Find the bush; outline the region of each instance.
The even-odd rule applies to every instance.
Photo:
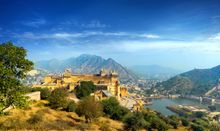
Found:
[[[82,100],[79,103],[79,104],[76,109],[76,113],[80,116],[85,116],[86,122],[91,122],[93,118],[97,118],[102,115],[103,111],[103,109],[101,103],[96,101],[95,100],[94,98],[90,96],[91,97],[86,97]]]
[[[68,103],[67,97],[68,95],[68,91],[66,89],[60,88],[58,88],[53,91],[52,92],[50,97],[49,98],[49,105],[53,108],[57,109],[58,108],[65,109],[67,107]]]
[[[206,113],[202,112],[195,112],[194,116],[195,114],[195,117],[200,118],[204,117],[205,115],[206,117]]]
[[[193,131],[204,131],[205,130],[204,127],[197,124],[192,124],[191,127]]]
[[[75,102],[74,101],[70,101],[67,106],[65,110],[68,112],[75,112],[76,108],[77,107]]]
[[[111,98],[102,101],[103,111],[105,114],[109,115],[111,119],[122,120],[123,117],[128,113],[129,113],[129,110],[127,108],[120,106],[118,100],[114,97],[109,97]]]
[[[185,126],[189,126],[189,121],[187,119],[183,118],[181,118],[182,125]]]
[[[105,122],[101,124],[99,129],[102,131],[111,131],[111,130],[109,125],[110,124]]]
[[[42,88],[40,89],[41,95],[41,99],[46,100],[48,100],[51,94],[50,90],[47,88]]]
[[[119,105],[119,104],[118,100],[114,97],[111,97],[102,101],[103,108],[103,112],[108,115],[112,116],[114,114],[115,110]]]
[[[151,128],[156,129],[160,131],[166,131],[168,128],[167,124],[165,122],[158,118],[153,118],[151,122],[151,127],[150,125]]]
[[[200,119],[193,120],[194,123],[204,127],[209,128],[210,127],[209,122],[209,121],[199,118]]]
[[[125,125],[125,128],[128,129],[135,130],[133,131],[145,128],[148,128],[150,124],[147,122],[145,120],[142,113],[140,112],[136,112],[134,113],[128,114],[123,121]]]
[[[179,119],[176,115],[173,115],[169,116],[170,120],[169,124],[173,126],[173,128],[177,129],[179,125]]]
[[[80,85],[76,88],[76,96],[79,98],[87,97],[88,96],[96,90],[96,87],[92,81],[82,81],[81,83],[80,81]]]
[[[110,118],[116,120],[122,120],[126,114],[128,114],[130,112],[127,108],[120,106],[118,106]]]
[[[173,120],[170,120],[169,124],[173,126],[174,129],[177,129],[179,124],[179,123]]]
[[[27,121],[29,124],[36,124],[42,121],[43,120],[43,116],[42,118],[43,114],[38,112],[37,113],[30,117]]]

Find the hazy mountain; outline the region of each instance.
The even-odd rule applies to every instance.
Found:
[[[135,65],[128,68],[130,69],[136,73],[137,74],[142,76],[143,77],[150,79],[167,79],[180,73],[181,73],[181,71],[176,69],[173,69],[171,68],[158,65]]]
[[[111,70],[115,70],[119,75],[121,80],[131,80],[133,81],[137,79],[137,77],[130,71],[126,68],[121,65],[112,59],[111,58],[107,59],[105,59],[99,56],[83,54],[77,57],[73,57],[68,59],[63,60],[51,59],[53,60],[40,61],[35,63],[37,69],[38,68],[47,70],[51,72],[62,72],[67,68],[71,68],[74,73],[97,73],[102,69]]]
[[[196,69],[183,73],[172,78],[159,84],[160,88],[161,89],[175,93],[187,93],[197,95],[202,95],[212,88],[218,84],[220,76],[220,65],[209,69]]]

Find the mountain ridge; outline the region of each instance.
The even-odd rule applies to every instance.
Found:
[[[156,86],[161,90],[166,90],[169,92],[173,93],[188,94],[199,95],[203,95],[209,90],[215,86],[219,83],[220,73],[220,65],[219,65],[212,68],[204,69],[194,69],[183,73],[175,76],[166,81],[160,83]]]
[[[77,57],[71,57],[67,59],[62,60],[54,59],[49,60],[39,61],[35,63],[37,65],[34,67],[41,69],[45,69],[51,72],[62,72],[67,68],[69,68],[73,70],[73,73],[85,74],[86,73],[98,73],[101,69],[105,69],[108,71],[113,70],[117,71],[119,75],[121,80],[128,80],[135,81],[137,80],[137,76],[132,72],[128,70],[128,69],[117,62],[113,59],[111,58],[105,59],[100,56],[87,54],[83,54]]]

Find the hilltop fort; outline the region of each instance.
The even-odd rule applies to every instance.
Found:
[[[127,88],[123,87],[120,86],[119,78],[117,72],[113,71],[107,72],[107,71],[103,69],[97,74],[73,74],[71,70],[70,69],[66,69],[64,73],[61,75],[49,75],[45,77],[41,85],[33,85],[33,87],[45,87],[50,89],[61,88],[61,87],[66,88],[70,90],[74,90],[80,83],[82,81],[91,81],[95,84],[97,88],[97,92],[94,94],[96,95],[101,99],[104,97],[114,96],[118,98],[122,97],[127,95]]]

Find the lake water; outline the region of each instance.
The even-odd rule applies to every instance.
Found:
[[[168,107],[166,106],[175,105],[192,105],[197,106],[208,109],[209,104],[200,103],[199,101],[188,99],[181,98],[173,99],[169,99],[163,98],[165,99],[154,99],[151,101],[153,104],[145,107],[152,109],[153,109],[159,112],[160,112],[165,115],[171,115],[176,114],[165,107]],[[217,112],[218,111],[220,111],[220,105],[216,105]]]

